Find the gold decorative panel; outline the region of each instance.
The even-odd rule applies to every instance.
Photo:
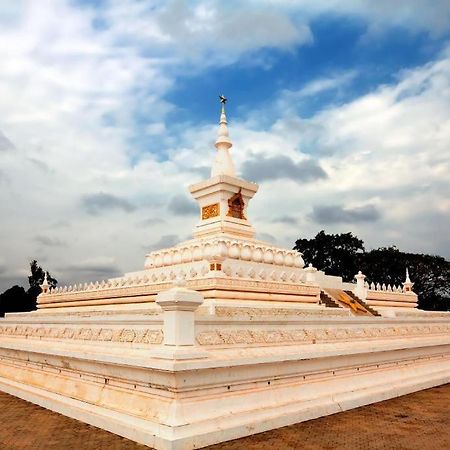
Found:
[[[205,220],[214,217],[219,216],[220,212],[220,207],[219,203],[214,203],[216,204],[213,204],[202,207],[202,220]]]

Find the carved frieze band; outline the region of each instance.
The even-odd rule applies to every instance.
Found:
[[[197,341],[200,345],[258,344],[266,343],[270,344],[303,342],[308,343],[320,343],[336,341],[361,339],[399,337],[423,335],[436,334],[450,332],[450,324],[440,324],[438,325],[383,327],[351,328],[342,328],[332,329],[328,328],[318,329],[267,330],[251,330],[247,329],[235,330],[217,330],[200,332],[196,337]]]
[[[347,317],[351,313],[346,309],[334,308],[310,310],[287,308],[264,308],[242,307],[237,308],[229,307],[215,306],[215,315],[218,317],[251,317],[253,318],[269,316],[284,316],[307,317],[315,317],[319,316],[334,317]]]
[[[221,288],[226,289],[232,288],[259,291],[271,291],[280,293],[289,292],[305,295],[316,295],[320,292],[320,288],[317,286],[311,286],[299,283],[300,284],[277,282],[268,282],[256,280],[254,281],[248,280],[221,278],[204,278],[206,279],[189,280],[187,284],[188,288],[199,289],[209,287],[213,287],[217,289]]]
[[[432,311],[434,312],[426,311],[415,310],[413,311],[407,311],[399,310],[401,311],[396,311],[396,317],[407,318],[445,318],[450,319],[450,312],[442,312]]]
[[[161,329],[157,330],[150,330],[144,329],[140,330],[123,328],[111,329],[113,328],[73,328],[65,327],[52,328],[40,326],[38,327],[22,326],[4,326],[0,327],[0,335],[37,338],[49,338],[66,339],[90,341],[103,341],[122,342],[152,344],[161,344],[163,340],[163,332]]]

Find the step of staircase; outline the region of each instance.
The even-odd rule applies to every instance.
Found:
[[[365,303],[365,302],[355,295],[352,291],[348,290],[343,291],[353,299],[359,303],[370,313],[374,316],[382,316],[378,312]]]
[[[320,304],[324,304],[326,307],[335,308],[340,308],[340,306],[329,296],[323,291],[321,291],[320,294]]]

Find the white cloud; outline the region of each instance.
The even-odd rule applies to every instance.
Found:
[[[381,86],[368,94],[343,105],[334,105],[307,119],[296,116],[289,109],[264,130],[252,115],[250,121],[230,125],[230,132],[234,145],[232,151],[239,173],[250,160],[266,161],[282,156],[292,161],[292,167],[287,169],[287,175],[293,171],[297,163],[308,158],[303,151],[318,158],[328,177],[309,183],[299,181],[300,185],[286,177],[274,177],[261,181],[260,189],[251,204],[249,215],[257,229],[276,237],[282,244],[290,246],[299,235],[312,236],[323,226],[330,232],[343,232],[352,231],[364,239],[369,247],[395,244],[406,251],[429,252],[450,256],[450,242],[445,231],[450,219],[450,57],[445,51],[438,60],[412,70],[400,72],[395,83]],[[186,132],[183,141],[187,146],[171,153],[171,160],[181,167],[189,161],[199,166],[212,157],[205,142],[211,142],[214,131],[210,126]],[[313,214],[330,206],[334,208],[323,223],[318,223],[324,214]],[[298,222],[289,224],[275,218],[294,215]],[[282,91],[280,99],[290,102],[289,92]],[[290,92],[295,97],[298,93]]]
[[[190,2],[181,0],[174,0],[167,2],[141,2],[133,0],[109,1],[109,8],[101,15],[115,36],[128,41],[145,43],[158,48],[158,56],[167,55],[172,59],[190,66],[190,70],[196,71],[209,65],[228,64],[238,61],[243,55],[251,59],[252,53],[263,48],[271,48],[290,50],[296,45],[309,43],[312,39],[311,31],[305,21],[295,20],[286,12],[272,5],[235,5],[224,2],[211,0]]]
[[[283,100],[283,96],[287,97],[292,105],[292,101],[319,94],[328,91],[340,89],[348,86],[356,77],[358,75],[356,71],[352,70],[346,72],[334,74],[332,76],[316,79],[307,83],[307,84],[297,91],[284,91],[284,95],[280,98]],[[286,101],[284,101],[282,106],[286,107]]]
[[[106,217],[89,217],[81,207],[81,200],[105,191],[112,199],[123,199],[124,193],[142,204],[145,198],[159,190],[147,169],[162,176],[167,167],[149,155],[136,169],[131,165],[127,143],[134,130],[133,115],[136,109],[145,107],[151,110],[148,115],[150,123],[153,117],[163,120],[169,106],[161,99],[173,81],[165,72],[163,63],[139,54],[138,47],[117,44],[112,34],[96,30],[93,24],[95,13],[92,9],[77,9],[69,1],[24,1],[14,22],[0,30],[0,57],[3,62],[0,74],[0,127],[3,134],[15,147],[2,151],[0,207],[2,239],[2,254],[8,255],[8,267],[4,275],[11,278],[33,258],[44,261],[55,275],[68,278],[71,273],[62,269],[73,262],[85,260],[87,256],[104,254],[102,248],[108,248],[106,257],[116,257],[110,243],[121,241],[121,256],[133,254],[132,246],[142,245],[143,234],[124,233],[124,222],[133,223],[137,217],[118,219],[127,215],[125,199],[115,210],[116,221]],[[43,239],[36,241],[36,236],[44,236],[67,245],[63,252],[55,246],[44,245]],[[73,226],[53,230],[50,224],[63,219]],[[135,263],[141,262],[142,255],[137,255]],[[152,89],[143,91],[148,82]],[[104,211],[104,202],[97,208]],[[129,248],[128,238],[133,242]]]
[[[314,18],[326,14],[336,17],[356,18],[365,21],[368,26],[370,34],[378,34],[387,28],[395,26],[414,32],[419,31],[425,31],[435,36],[447,33],[450,25],[450,3],[446,0],[434,0],[431,5],[429,0],[382,0],[317,0],[313,1],[305,0],[294,2],[290,0],[266,0],[264,4],[275,5],[281,9],[300,12],[303,17]],[[261,4],[261,0],[254,0],[254,5]]]
[[[355,211],[368,204],[381,215],[376,222],[363,222],[341,225],[337,219],[332,225],[328,219],[322,223],[330,231],[354,231],[373,246],[395,244],[406,250],[437,253],[450,257],[450,241],[443,230],[449,221],[450,197],[450,58],[445,51],[438,60],[418,68],[400,73],[396,84],[383,86],[343,106],[333,106],[306,120],[289,115],[280,118],[271,129],[278,140],[281,136],[289,143],[280,148],[313,148],[328,176],[326,180],[311,185],[303,184],[301,191],[270,187],[271,199],[267,198],[263,208],[269,211],[295,212],[305,218],[310,214],[312,208],[334,206],[344,211]],[[301,231],[313,236],[319,225],[305,220]],[[283,232],[281,227],[270,232],[276,236]],[[347,220],[352,214],[346,214]]]
[[[129,143],[136,132],[136,112],[148,120],[141,127],[148,136],[167,136],[171,129],[165,118],[172,107],[164,98],[186,67],[200,71],[208,64],[228,64],[242,59],[251,60],[259,49],[268,47],[288,51],[293,45],[306,44],[311,38],[304,14],[290,14],[290,7],[254,9],[250,2],[247,16],[223,10],[234,6],[219,2],[200,3],[188,10],[174,4],[111,0],[103,11],[61,0],[23,1],[0,6],[0,56],[2,63],[0,78],[0,145],[10,142],[1,154],[0,179],[0,245],[3,261],[0,291],[26,274],[28,261],[35,257],[63,283],[104,277],[143,267],[143,247],[188,234],[198,219],[193,215],[177,215],[170,211],[171,198],[186,195],[186,185],[198,180],[213,160],[216,126],[189,126],[168,152],[168,161],[152,152],[139,156]],[[330,108],[307,120],[294,115],[276,117],[265,130],[251,114],[246,122],[230,121],[234,158],[239,169],[256,154],[269,161],[281,155],[298,167],[310,158],[304,147],[314,148],[328,177],[303,185],[282,177],[263,181],[249,211],[258,230],[290,246],[301,235],[314,235],[318,226],[308,218],[314,206],[325,206],[338,199],[341,207],[351,211],[370,204],[383,214],[376,226],[360,222],[352,229],[373,245],[389,244],[389,240],[408,249],[450,254],[449,243],[434,229],[448,222],[450,206],[448,149],[450,144],[449,57],[445,55],[438,61],[400,75],[396,84],[381,88],[344,106]],[[310,95],[350,83],[352,74],[336,74],[329,78],[312,81],[301,95]],[[164,15],[163,8],[180,8],[180,29]],[[83,208],[82,198],[92,198],[90,213]],[[243,41],[235,39],[236,32],[246,28]],[[299,93],[282,92],[284,100]],[[322,5],[314,14],[333,9]],[[339,224],[329,231],[340,231]],[[277,217],[292,218],[276,222]],[[109,197],[94,197],[102,192]],[[265,28],[273,20],[273,28]]]

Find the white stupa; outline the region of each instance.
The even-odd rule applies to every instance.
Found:
[[[377,314],[366,307],[371,306],[387,308],[399,306],[413,308],[417,305],[417,297],[411,290],[412,285],[407,278],[404,288],[396,288],[385,292],[381,289],[368,289],[364,284],[364,274],[357,275],[357,286],[342,282],[340,277],[329,276],[310,265],[305,268],[301,253],[255,239],[255,230],[249,220],[248,205],[258,190],[258,184],[237,177],[230,150],[233,145],[229,135],[225,106],[226,99],[222,94],[218,136],[215,143],[216,153],[209,179],[190,185],[189,190],[199,206],[199,220],[193,231],[193,239],[178,244],[172,247],[154,251],[146,255],[144,269],[127,273],[121,277],[94,283],[46,290],[38,299],[38,309],[69,307],[95,307],[102,305],[133,304],[152,303],[159,292],[172,286],[176,280],[185,280],[187,287],[201,292],[205,299],[205,303],[225,301],[243,306],[245,302],[278,304],[306,306],[321,310],[331,305],[349,308],[355,313]],[[359,303],[344,293],[343,289],[352,290],[363,300],[367,300],[367,305],[354,306]]]
[[[448,312],[427,312],[416,309],[417,301],[408,272],[403,287],[379,284],[368,286],[362,273],[356,275],[356,284],[343,283],[341,277],[330,277],[310,265],[305,267],[300,253],[257,240],[249,220],[248,204],[258,190],[257,185],[237,177],[230,152],[232,145],[228,132],[223,98],[215,159],[210,178],[190,186],[189,190],[199,205],[199,220],[193,232],[193,239],[146,255],[144,268],[115,279],[50,289],[47,278],[42,282],[37,311],[7,314],[0,322],[0,390],[147,445],[158,450],[177,450],[198,448],[337,412],[449,382],[450,378],[450,318]]]

